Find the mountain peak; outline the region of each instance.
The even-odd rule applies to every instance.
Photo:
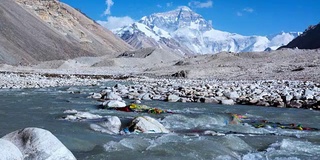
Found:
[[[177,8],[177,9],[166,12],[151,14],[153,15],[143,17],[139,22],[148,26],[152,29],[154,25],[168,32],[173,32],[179,30],[177,29],[186,28],[191,28],[200,31],[207,31],[212,29],[212,24],[207,21],[199,14],[192,11],[189,7],[185,6],[181,6]]]

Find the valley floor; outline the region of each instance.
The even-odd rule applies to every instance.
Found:
[[[122,56],[117,58],[97,57],[85,57],[64,61],[57,61],[43,62],[37,65],[31,66],[15,66],[2,65],[1,69],[0,88],[35,88],[80,85],[97,85],[111,79],[126,79],[141,84],[145,84],[147,88],[151,91],[153,86],[157,85],[167,89],[171,86],[176,86],[190,89],[184,91],[178,90],[174,93],[180,96],[179,101],[188,102],[203,102],[229,104],[241,104],[267,106],[286,107],[319,109],[320,105],[320,62],[320,50],[284,50],[261,53],[243,53],[239,54],[229,53],[221,53],[213,55],[202,55],[186,58],[159,50],[152,50],[146,54],[144,49],[143,53],[136,52],[133,56]],[[150,92],[150,98],[157,97],[167,93],[160,92],[156,93]],[[161,97],[166,100],[169,97]],[[216,86],[212,88],[207,86]]]

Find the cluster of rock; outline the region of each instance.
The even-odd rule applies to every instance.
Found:
[[[46,130],[37,128],[27,128],[15,131],[6,135],[0,139],[0,151],[1,159],[15,160],[30,159],[40,160],[50,159],[54,160],[55,159],[74,160],[76,159],[72,153],[50,132]]]
[[[165,128],[162,124],[155,119],[151,117],[147,116],[140,116],[133,118],[131,122],[127,125],[122,125],[122,123],[118,116],[105,116],[105,117],[87,112],[83,112],[74,110],[66,110],[68,111],[63,112],[69,114],[64,117],[65,120],[74,121],[92,120],[93,119],[97,121],[98,122],[90,124],[90,128],[95,131],[111,134],[118,134],[139,133],[169,133],[170,131]]]
[[[5,89],[11,89],[32,88],[42,88],[51,87],[66,86],[70,86],[91,85],[98,85],[100,82],[105,80],[100,80],[88,78],[80,78],[76,76],[60,77],[50,77],[39,74],[31,74],[23,73],[25,74],[15,73],[0,73],[0,88]]]
[[[161,100],[171,102],[192,102],[213,103],[227,105],[242,104],[246,105],[267,106],[297,108],[320,109],[320,85],[312,82],[267,80],[259,81],[237,81],[229,82],[206,80],[171,79],[134,79],[132,85],[126,85],[118,84],[113,87],[107,87],[99,93],[95,93],[90,97],[104,101],[103,105],[110,107],[122,107],[126,105],[122,99],[123,98],[134,100]]]

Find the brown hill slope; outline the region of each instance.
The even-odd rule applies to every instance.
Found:
[[[101,26],[97,24],[76,10],[67,5],[54,0],[41,1],[35,0],[1,0],[0,7],[0,63],[4,63],[13,65],[24,64],[33,64],[42,61],[65,59],[73,58],[81,56],[94,56],[109,55],[113,57],[124,51],[131,49],[131,47],[108,31],[104,30]]]

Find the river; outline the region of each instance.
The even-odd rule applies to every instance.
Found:
[[[159,115],[154,115],[146,113],[130,113],[112,110],[103,110],[98,107],[100,103],[95,100],[87,98],[90,92],[97,92],[101,90],[100,86],[79,87],[81,94],[71,94],[67,91],[68,87],[63,87],[40,89],[0,90],[0,136],[22,128],[31,127],[43,128],[52,132],[79,159],[156,159],[193,159],[316,159],[320,159],[320,130],[311,130],[284,129],[279,127],[266,127],[256,128],[252,126],[255,121],[265,120],[277,125],[298,124],[304,127],[320,129],[320,112],[311,110],[279,108],[248,106],[239,105],[231,106],[226,106],[215,104],[193,103],[171,103],[159,101],[143,101],[147,106],[170,110],[175,114],[168,113]],[[111,135],[94,131],[89,128],[91,123],[96,123],[97,120],[77,121],[72,122],[61,119],[64,115],[64,111],[71,109],[88,112],[104,116],[111,115],[118,116],[124,124],[134,117],[141,115],[148,115],[157,119],[168,129],[173,133],[167,134],[145,134]],[[240,114],[250,118],[238,124],[230,124],[225,121],[230,118],[230,113]],[[225,135],[215,136],[204,134],[205,131],[213,131],[226,134]],[[113,86],[116,82],[108,82],[105,86]]]

